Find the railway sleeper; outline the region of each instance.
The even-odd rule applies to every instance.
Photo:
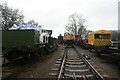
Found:
[[[81,62],[83,60],[70,60],[68,59],[65,61],[70,62]]]
[[[84,67],[65,67],[68,69],[75,70],[79,70],[88,69],[88,67],[86,66],[82,66]]]
[[[86,65],[70,65],[66,64],[65,66],[67,67],[76,68],[86,67]]]
[[[49,73],[50,76],[58,76],[58,73]]]
[[[65,71],[74,72],[88,72],[90,70],[88,69],[84,69],[80,70],[80,69],[77,70],[65,69]]]
[[[61,64],[54,64],[55,66],[60,67]]]
[[[68,58],[70,59],[65,59],[68,60],[80,60],[80,58]]]
[[[62,61],[57,61],[54,63],[60,64],[61,62]]]
[[[58,68],[54,68],[54,69],[51,70],[53,71],[59,71],[59,69]]]
[[[84,64],[84,62],[64,62],[67,64],[78,65]]]
[[[84,75],[76,75],[76,74],[74,75],[78,78],[85,78]],[[87,78],[95,76],[92,74],[88,75],[85,75]],[[73,77],[73,75],[65,74],[64,75],[64,76],[69,77]]]

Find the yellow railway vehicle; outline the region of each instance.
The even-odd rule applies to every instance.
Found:
[[[75,38],[75,35],[71,33],[67,32],[64,33],[63,41],[64,39],[64,44],[68,46],[73,46]]]
[[[93,33],[94,34],[89,34],[88,39],[88,43],[90,50],[93,49],[95,49],[97,51],[106,51],[104,50],[108,49],[108,47],[112,45],[111,32],[104,30],[100,30]]]
[[[67,32],[65,32],[64,35],[63,40],[74,40],[75,38],[74,34]]]

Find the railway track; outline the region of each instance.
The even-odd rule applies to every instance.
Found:
[[[53,70],[52,68],[52,73],[48,74],[52,76],[53,76],[53,77],[58,79],[59,80],[71,78],[69,79],[74,80],[105,80],[93,67],[81,53],[77,51],[78,50],[74,47],[75,48],[66,48],[65,46],[65,50],[63,56],[60,58],[58,58],[55,64],[55,68]]]

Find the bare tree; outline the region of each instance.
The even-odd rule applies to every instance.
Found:
[[[0,10],[2,14],[2,28],[3,30],[8,29],[14,25],[12,24],[20,25],[24,23],[23,17],[24,18],[23,14],[21,12],[20,13],[18,9],[15,9],[9,8],[7,4],[6,3],[4,4],[0,4]]]
[[[83,38],[85,39],[88,34],[87,30],[86,30],[85,26],[81,26],[78,30],[78,34],[80,39],[84,39]]]
[[[26,24],[30,25],[34,25],[38,26],[38,22],[35,21],[35,20],[31,20],[26,23]]]
[[[84,27],[85,19],[82,18],[82,15],[74,13],[75,14],[70,15],[68,19],[68,25],[66,26],[66,30],[75,34],[76,35],[80,34],[78,32],[84,29],[85,30],[84,28],[86,27]]]

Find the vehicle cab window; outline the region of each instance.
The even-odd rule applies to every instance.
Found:
[[[110,34],[103,34],[103,39],[110,39],[111,38]]]
[[[95,39],[102,39],[102,34],[95,34]]]

